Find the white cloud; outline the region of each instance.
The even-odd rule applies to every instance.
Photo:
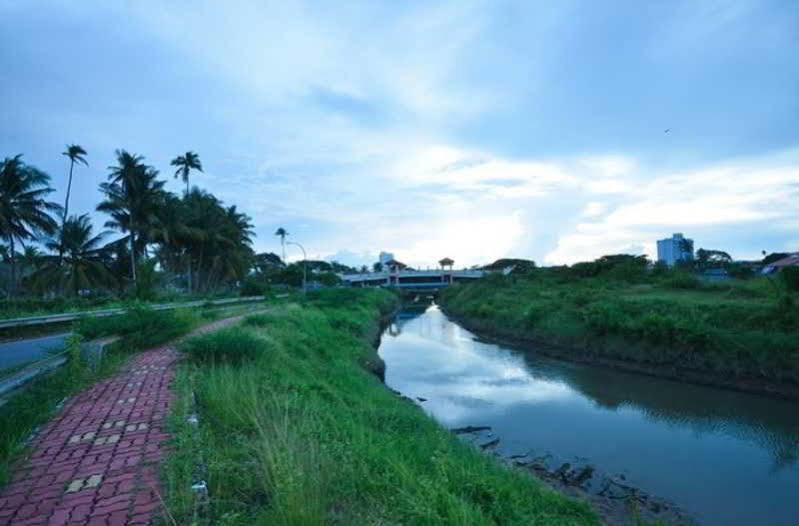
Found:
[[[606,211],[607,207],[604,203],[593,201],[586,204],[581,214],[582,217],[588,218],[595,217],[601,215]]]
[[[583,221],[576,224],[572,230],[559,237],[556,247],[545,256],[545,262],[556,264],[590,260],[605,254],[621,252],[643,253],[655,257],[655,240],[674,231],[690,231],[697,228],[740,224],[744,225],[765,221],[772,222],[774,229],[799,221],[799,211],[795,205],[799,175],[794,152],[786,155],[736,161],[678,174],[668,174],[654,177],[648,181],[628,182],[628,187],[623,196],[627,202],[619,205],[610,213],[602,218],[599,203],[591,202],[586,205],[582,215],[584,220],[596,218],[594,222]]]

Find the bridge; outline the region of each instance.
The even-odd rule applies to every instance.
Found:
[[[405,289],[436,289],[446,287],[457,282],[471,281],[483,277],[486,272],[481,270],[457,270],[447,269],[421,270],[401,269],[393,267],[383,271],[354,274],[341,274],[340,276],[343,281],[354,287],[393,287]]]

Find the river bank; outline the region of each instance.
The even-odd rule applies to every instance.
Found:
[[[577,362],[607,366],[627,371],[698,384],[737,390],[799,401],[799,326],[793,324],[798,315],[793,304],[781,311],[755,288],[729,289],[715,287],[705,291],[667,289],[652,284],[634,285],[587,279],[576,282],[560,283],[553,279],[518,279],[498,276],[484,282],[457,286],[443,292],[439,298],[440,308],[474,333],[514,346],[535,349],[536,353]]]
[[[383,290],[328,290],[309,296],[308,300],[247,319],[244,326],[187,344],[186,352],[194,358],[179,365],[176,387],[178,401],[172,419],[173,451],[163,470],[169,514],[177,523],[214,524],[355,524],[378,523],[417,524],[519,524],[590,525],[599,521],[588,505],[555,492],[530,475],[505,466],[458,439],[418,408],[393,394],[374,373],[364,369],[361,362],[373,353],[372,340],[379,319],[397,309],[397,297]],[[205,480],[208,498],[199,508],[191,487],[200,477]]]

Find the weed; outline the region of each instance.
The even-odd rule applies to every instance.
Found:
[[[180,345],[180,350],[185,353],[194,361],[208,363],[222,363],[239,364],[253,359],[265,350],[266,342],[249,331],[239,327],[231,327],[191,338]]]

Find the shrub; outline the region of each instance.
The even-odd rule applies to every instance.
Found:
[[[263,281],[258,280],[254,278],[247,278],[242,285],[240,292],[240,296],[265,296],[269,294],[270,288],[269,284]]]
[[[799,267],[794,266],[792,267],[787,267],[783,268],[780,272],[780,277],[788,290],[793,291],[799,291]]]
[[[664,285],[669,288],[680,289],[698,289],[702,287],[702,283],[701,280],[691,273],[683,271],[674,271],[671,276],[664,281]]]
[[[273,323],[275,319],[274,315],[267,313],[260,313],[251,315],[245,318],[244,323],[246,325],[256,327],[263,327]]]
[[[180,350],[188,355],[192,360],[203,363],[226,363],[237,364],[254,359],[264,348],[266,342],[247,330],[240,327],[231,327],[191,338],[181,344]]]
[[[588,306],[583,312],[583,317],[588,326],[597,332],[601,334],[622,331],[627,325],[627,317],[623,311],[615,303],[600,302]]]
[[[755,275],[755,271],[750,267],[742,265],[739,263],[733,263],[727,266],[727,272],[731,277],[744,280],[753,278]]]
[[[83,317],[76,324],[76,331],[87,339],[114,335],[123,337],[120,346],[133,350],[145,348],[165,342],[177,337],[189,330],[194,323],[194,318],[190,311],[180,309],[156,311],[139,303],[129,308],[125,314],[110,317],[96,318]]]

